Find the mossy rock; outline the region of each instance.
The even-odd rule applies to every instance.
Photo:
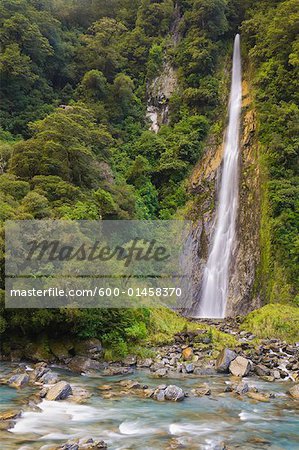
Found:
[[[50,351],[54,356],[54,357],[60,361],[63,361],[71,356],[73,356],[73,352],[74,348],[72,343],[68,341],[50,341],[49,343],[49,347]]]
[[[24,352],[24,356],[29,360],[37,362],[42,361],[54,362],[55,358],[54,356],[51,352],[47,341],[42,340],[38,342],[32,342],[28,344],[27,345]]]

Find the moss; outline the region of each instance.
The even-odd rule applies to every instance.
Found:
[[[283,303],[291,303],[294,297],[292,287],[288,280],[288,276],[286,272],[286,268],[277,260],[277,256],[274,254],[272,246],[273,222],[271,218],[271,209],[269,199],[269,178],[267,166],[266,151],[264,147],[260,144],[260,154],[259,163],[261,171],[261,213],[260,242],[261,258],[259,267],[257,273],[255,288],[255,292],[261,293],[263,300],[268,303],[278,302]]]
[[[247,331],[251,332],[259,338],[275,338],[284,340],[291,343],[299,341],[299,308],[295,306],[290,306],[279,304],[270,304],[247,315],[240,328]]]
[[[170,310],[165,308],[151,310],[151,313],[148,334],[147,343],[153,345],[173,344],[175,334],[180,332],[187,331],[206,330],[209,335],[213,347],[213,351],[218,351],[224,347],[229,346],[234,347],[237,343],[235,337],[225,333],[221,332],[214,327],[196,322],[192,322]],[[203,349],[204,345],[199,344]]]

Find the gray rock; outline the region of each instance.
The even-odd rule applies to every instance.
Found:
[[[211,391],[209,385],[207,383],[203,383],[202,385],[196,388],[191,390],[191,393],[194,395],[199,397],[207,395],[211,395]]]
[[[41,381],[39,380],[51,370],[47,367],[42,367],[38,369],[35,369],[32,373],[33,378],[34,376],[35,381]]]
[[[235,391],[238,395],[242,395],[248,393],[249,391],[249,387],[247,383],[240,383],[236,386]]]
[[[250,398],[256,401],[263,402],[269,402],[270,395],[266,393],[256,392],[248,392],[247,395]]]
[[[169,385],[164,392],[165,392],[165,396],[166,400],[173,401],[180,401],[184,400],[185,396],[184,391],[180,388],[174,385]]]
[[[1,411],[0,414],[0,421],[3,421],[15,419],[21,416],[21,411],[15,410],[9,410],[7,411]]]
[[[274,370],[273,373],[274,378],[276,379],[280,379],[281,378],[280,371],[278,370]]]
[[[290,388],[288,392],[291,396],[292,397],[296,399],[299,399],[299,384],[294,385],[292,388]]]
[[[150,368],[153,363],[153,360],[150,358],[145,358],[147,359],[139,360],[138,361],[138,366],[144,368]]]
[[[158,391],[158,392],[154,394],[154,398],[158,401],[165,401],[165,391],[163,390],[162,390]]]
[[[41,399],[42,398],[45,398],[49,389],[50,388],[43,387],[40,391],[39,395]]]
[[[189,365],[188,363],[185,367],[186,373],[193,373],[194,369],[194,366],[191,362]]]
[[[120,385],[128,389],[139,389],[141,388],[141,384],[136,380],[122,380],[121,382],[120,380]]]
[[[224,348],[220,353],[217,358],[215,368],[216,366],[216,371],[220,373],[228,373],[230,364],[235,358],[236,360],[237,355],[235,352],[227,348]]]
[[[133,373],[133,369],[129,367],[107,367],[103,372],[104,375],[107,376],[114,376],[121,375],[132,374]]]
[[[155,372],[156,371],[160,369],[162,369],[166,366],[165,365],[164,363],[160,361],[161,362],[156,362],[153,364],[151,366],[150,370]]]
[[[92,394],[90,392],[83,388],[79,386],[76,386],[72,388],[72,395],[69,396],[69,401],[80,404],[80,403],[84,403],[86,401],[90,398]]]
[[[247,359],[241,356],[237,356],[237,358],[232,361],[229,366],[229,371],[235,376],[240,376],[242,377],[248,375],[249,372],[251,368],[252,362]]]
[[[8,381],[8,383],[11,387],[20,388],[21,388],[27,385],[29,381],[29,376],[26,374],[15,374],[17,375],[13,375]]]
[[[58,375],[50,371],[49,371],[42,376],[39,381],[45,384],[56,384],[58,381]]]
[[[56,384],[47,391],[46,398],[48,400],[56,401],[59,400],[63,400],[70,396],[72,393],[72,389],[69,383],[68,383],[64,381],[60,381],[60,382]]]
[[[127,356],[123,361],[123,364],[126,366],[133,366],[137,364],[137,357],[133,355],[131,355]]]
[[[70,357],[70,350],[73,350],[72,345],[66,345],[64,342],[52,341],[49,344],[50,350],[57,360],[61,361],[65,361],[66,360]]]
[[[265,366],[266,365],[260,364],[255,367],[255,371],[258,376],[266,376],[270,375],[270,369]]]
[[[79,450],[88,449],[107,449],[107,444],[103,441],[95,441],[91,438],[87,439],[88,438],[84,438],[79,440]]]
[[[88,356],[92,358],[94,358],[101,355],[103,350],[101,342],[97,339],[96,338],[92,338],[80,342],[75,345],[75,349],[76,355],[83,356]]]
[[[166,370],[168,369],[163,368],[161,369],[159,369],[154,372],[154,375],[157,377],[161,378],[167,376],[168,371]]]
[[[99,370],[101,366],[99,362],[90,358],[82,356],[74,356],[68,364],[69,369],[75,372],[79,373],[86,372],[94,370]]]

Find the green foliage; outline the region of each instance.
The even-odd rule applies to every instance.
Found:
[[[298,267],[299,254],[298,249],[299,215],[298,192],[298,125],[299,121],[298,102],[298,50],[298,34],[299,12],[298,2],[291,0],[280,0],[271,4],[262,2],[247,11],[247,18],[242,25],[242,29],[251,61],[255,68],[255,75],[254,79],[259,120],[259,137],[262,153],[261,163],[265,174],[263,190],[267,203],[263,208],[263,228],[268,230],[266,234],[262,229],[263,242],[262,267],[264,284],[269,284],[266,288],[267,298],[279,300],[294,298],[298,285],[299,276]]]
[[[263,339],[268,338],[273,338],[273,337],[284,340],[291,343],[298,341],[299,337],[299,308],[295,307],[278,304],[270,304],[249,314],[242,323],[241,328],[252,333],[258,337]]]
[[[112,18],[105,17],[94,23],[89,29],[87,34],[82,35],[83,48],[79,48],[77,56],[82,66],[83,70],[87,70],[96,69],[101,71],[110,82],[113,79],[119,69],[125,64],[125,59],[121,56],[119,43],[121,40],[123,35],[127,30],[124,24]]]
[[[154,43],[149,52],[149,54],[147,64],[147,79],[151,79],[159,75],[160,70],[161,71],[163,63],[163,47],[160,45]]]
[[[158,308],[150,311],[147,342],[152,345],[170,344],[173,343],[174,335],[177,333],[189,331],[195,331],[199,329],[205,330],[209,335],[213,343],[213,348],[216,352],[225,346],[236,346],[236,339],[232,336],[219,331],[213,327],[188,321],[187,319],[166,308]]]
[[[29,183],[28,183],[24,181],[18,180],[16,176],[8,174],[2,174],[4,175],[0,175],[0,191],[5,194],[7,195],[11,195],[15,200],[21,200],[25,195],[29,193],[30,187]]]
[[[100,213],[95,203],[86,201],[85,202],[79,201],[74,205],[70,206],[64,205],[59,208],[59,214],[61,218],[69,220],[97,220],[101,218]]]
[[[32,191],[25,196],[20,205],[20,212],[30,215],[28,218],[43,219],[48,217],[50,212],[49,209],[49,203],[46,197],[36,192]]]
[[[296,170],[297,153],[298,93],[298,46],[297,31],[298,6],[295,0],[278,0],[274,2],[244,0],[179,0],[179,18],[173,0],[0,0],[0,216],[1,222],[8,219],[59,218],[71,220],[132,219],[172,219],[188,199],[186,178],[202,154],[205,140],[212,124],[219,120],[223,83],[222,66],[233,37],[246,13],[242,30],[251,59],[256,68],[255,84],[259,121],[259,138],[262,145],[263,195],[262,264],[260,278],[269,277],[265,291],[268,298],[286,301],[293,297],[298,271],[298,174]],[[14,311],[1,308],[0,313],[0,332],[7,336],[20,333],[30,337],[42,333],[64,332],[82,338],[99,336],[108,349],[106,358],[121,358],[144,342],[169,342],[175,332],[195,326],[170,311],[88,310],[50,310]],[[156,99],[168,103],[170,123],[162,125],[158,134],[149,131],[146,116],[147,84],[161,73],[166,62],[172,65],[178,78],[177,90],[170,99]],[[231,342],[227,336],[209,329],[215,347]],[[1,235],[0,252],[3,260],[3,240]],[[173,31],[178,44],[173,46]]]
[[[58,176],[64,180],[80,186],[91,186],[93,176],[97,176],[93,169],[96,159],[101,160],[107,158],[112,140],[111,136],[104,126],[100,127],[96,126],[92,113],[82,105],[74,105],[64,109],[60,108],[44,119],[30,125],[34,135],[31,139],[15,144],[13,154],[10,163],[10,171],[20,177],[27,180],[37,175]]]
[[[173,4],[172,0],[153,1],[151,0],[142,0],[142,3],[138,13],[136,25],[142,27],[146,35],[150,37],[154,37],[164,35],[169,31],[173,10]]]

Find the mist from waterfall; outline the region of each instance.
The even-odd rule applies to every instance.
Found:
[[[233,58],[232,77],[229,110],[229,121],[225,139],[224,154],[220,187],[216,219],[216,225],[206,266],[204,270],[201,297],[195,316],[203,318],[224,318],[225,314],[228,291],[229,277],[229,272],[234,244],[238,203],[239,185],[239,159],[240,119],[242,103],[241,56],[240,51],[240,36],[237,34],[235,38]]]

